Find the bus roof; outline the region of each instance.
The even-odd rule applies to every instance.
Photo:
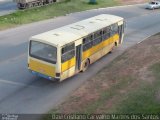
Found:
[[[83,36],[87,36],[87,35],[105,27],[120,21],[124,19],[122,18],[117,16],[106,14],[102,14],[91,18],[80,21],[66,26],[61,27],[57,29],[52,30],[47,32],[42,33],[31,37],[30,40],[34,40],[42,42],[51,44],[55,46],[63,46],[68,43],[70,43],[83,37]]]

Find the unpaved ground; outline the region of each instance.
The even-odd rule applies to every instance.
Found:
[[[140,86],[142,82],[149,84],[150,84],[154,81],[154,77],[150,70],[148,68],[152,65],[158,62],[160,62],[160,34],[155,35],[149,38],[143,42],[133,47],[117,58],[112,63],[107,66],[96,75],[92,78],[84,83],[81,87],[74,92],[66,102],[61,105],[57,107],[56,111],[62,113],[104,113],[115,112],[113,111],[109,111],[114,107],[113,105],[117,103],[121,100],[123,99],[124,95],[135,89]],[[159,93],[155,99],[159,99]]]

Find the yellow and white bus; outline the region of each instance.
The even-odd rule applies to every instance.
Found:
[[[50,80],[57,80],[61,81],[78,73],[81,71],[85,71],[88,67],[91,64],[103,56],[112,51],[113,47],[117,46],[123,42],[124,30],[124,19],[118,16],[111,15],[107,14],[103,14],[84,20],[56,29],[37,35],[31,37],[29,42],[28,63],[28,69],[34,74],[46,78]]]

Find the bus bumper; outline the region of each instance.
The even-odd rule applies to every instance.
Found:
[[[46,79],[48,80],[55,81],[60,81],[60,78],[55,78],[42,74],[41,73],[30,70],[29,70],[32,74]]]

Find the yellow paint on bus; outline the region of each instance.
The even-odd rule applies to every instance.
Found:
[[[61,68],[61,72],[63,72],[69,69],[74,66],[75,66],[75,60],[76,60],[74,56],[73,58],[63,63],[62,62]]]
[[[40,73],[48,76],[55,77],[55,66],[46,64],[36,60],[30,59],[29,62],[29,68],[32,70]]]
[[[45,32],[31,37],[30,40],[28,55],[28,69],[35,72],[43,74],[46,79],[46,75],[51,80],[55,78],[57,80],[61,81],[67,78],[72,76],[77,73],[81,71],[86,67],[87,69],[88,65],[85,64],[91,62],[89,63],[91,64],[112,50],[114,46],[116,46],[120,44],[122,44],[124,35],[124,25],[125,23],[123,18],[118,16],[110,15],[106,14],[102,14],[91,18],[74,23],[70,25],[64,26],[60,28]],[[104,40],[100,42],[98,37],[104,37],[105,35],[108,39]],[[97,45],[93,45],[92,43],[87,44],[91,40],[95,41],[94,42],[94,43],[101,42]],[[41,55],[43,55],[46,54],[46,59],[44,60],[39,59]],[[63,58],[62,60],[63,55],[65,55],[66,60],[63,64],[62,62]],[[37,57],[33,57],[32,53],[36,53],[38,55]],[[67,58],[68,56],[72,57],[71,59]],[[52,50],[51,51],[47,48],[52,48]],[[54,53],[55,52],[57,52],[53,55],[49,53]],[[88,62],[87,59],[91,60]],[[111,34],[112,36],[108,35]],[[34,44],[32,44],[33,41]],[[114,43],[116,42],[117,44]],[[41,45],[43,46],[38,46]],[[48,49],[43,49],[46,48]],[[35,52],[38,51],[37,53]]]
[[[84,60],[88,58],[92,55],[99,51],[101,49],[102,49],[110,44],[115,43],[113,42],[118,42],[119,38],[119,36],[120,35],[116,34],[114,36],[109,38],[105,40],[99,44],[95,46],[94,46],[86,51],[84,52],[83,53],[82,60]]]

